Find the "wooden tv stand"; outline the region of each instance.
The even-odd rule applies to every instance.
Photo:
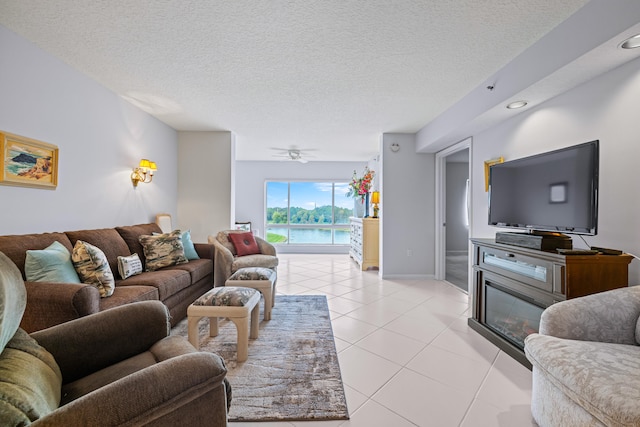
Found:
[[[529,333],[538,331],[540,315],[545,308],[557,302],[609,290],[628,286],[628,266],[633,258],[629,255],[561,255],[555,252],[542,251],[499,243],[492,239],[471,239],[473,246],[472,312],[468,322],[470,326],[527,367],[531,367],[523,352],[523,340]]]

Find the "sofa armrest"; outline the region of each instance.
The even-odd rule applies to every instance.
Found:
[[[226,426],[227,417],[225,388],[223,381],[226,371],[221,358],[213,353],[195,352],[170,359],[136,372],[90,393],[63,406],[32,424],[34,426],[105,425],[157,425]]]
[[[214,263],[214,287],[224,286],[226,279],[231,276],[231,268],[234,258],[232,252],[225,247],[214,238],[210,238],[210,241],[213,245],[215,250]]]
[[[542,314],[540,326],[540,334],[549,335],[561,338],[586,341],[593,341],[636,345],[636,324],[640,315],[640,286],[617,289],[561,302],[548,307]]]
[[[65,384],[146,351],[158,341],[168,336],[170,330],[168,308],[159,301],[143,301],[116,307],[30,334],[43,347],[53,355],[61,370]]]
[[[96,287],[85,284],[38,282],[25,282],[27,294],[27,305],[21,323],[21,328],[30,333],[79,318],[87,315],[99,312],[100,293]]]
[[[213,261],[214,259],[214,247],[212,244],[204,243],[194,243],[194,246],[196,251],[198,255],[201,259],[209,259]]]
[[[275,246],[263,239],[259,237],[255,236],[255,239],[258,244],[259,247],[262,254],[276,256],[276,251]]]

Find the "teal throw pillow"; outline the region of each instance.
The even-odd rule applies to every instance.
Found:
[[[197,253],[193,242],[190,233],[190,229],[182,233],[182,241],[186,258],[189,260],[201,259],[200,258]]]
[[[64,245],[56,241],[46,248],[42,250],[26,250],[25,269],[26,280],[32,282],[76,283],[81,283],[81,282],[72,262],[70,253]]]

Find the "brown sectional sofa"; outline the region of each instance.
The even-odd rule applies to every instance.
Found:
[[[138,240],[139,235],[148,235],[161,232],[160,228],[154,223],[111,228],[37,234],[0,236],[0,250],[12,260],[21,271],[27,291],[27,305],[20,327],[29,333],[128,303],[147,300],[160,300],[169,308],[172,326],[185,317],[187,308],[195,299],[213,287],[213,264],[214,252],[213,245],[196,243],[195,248],[201,259],[151,272],[146,272],[121,280],[118,271],[117,257],[137,253],[144,266],[144,251]],[[25,259],[27,250],[39,250],[47,247],[55,241],[61,242],[70,252],[78,239],[98,247],[105,253],[116,281],[116,287],[113,295],[102,299],[97,288],[86,284],[27,282],[25,272]]]

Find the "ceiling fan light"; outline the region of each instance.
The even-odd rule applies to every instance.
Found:
[[[640,34],[631,37],[627,39],[621,43],[620,47],[624,49],[632,49],[640,47]]]
[[[527,104],[527,102],[525,101],[516,101],[511,103],[506,106],[507,109],[517,109],[525,107]]]

